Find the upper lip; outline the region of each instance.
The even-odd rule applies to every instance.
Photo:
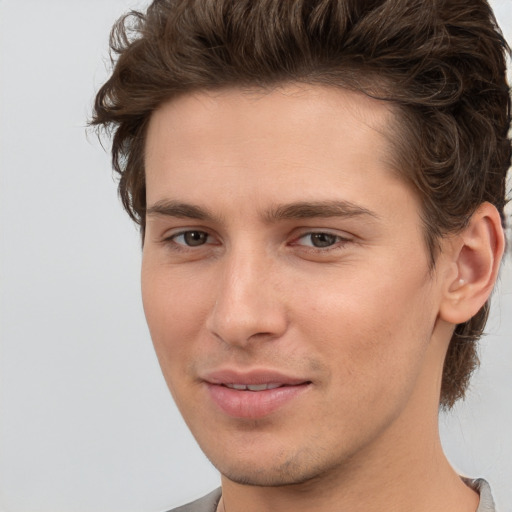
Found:
[[[264,384],[295,385],[310,383],[308,379],[290,376],[277,371],[265,369],[255,369],[247,371],[242,371],[231,369],[221,369],[212,371],[205,374],[202,378],[206,382],[219,385],[232,384],[260,385]]]

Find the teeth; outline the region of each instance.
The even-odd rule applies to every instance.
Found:
[[[258,385],[247,385],[248,390],[253,391],[260,391],[268,389],[268,385],[266,384],[262,384]]]
[[[247,388],[247,386],[243,384],[233,384],[231,385],[226,385],[229,387],[233,389],[240,390],[246,390]]]
[[[225,384],[226,387],[237,390],[263,391],[269,389],[275,389],[281,386],[281,384],[275,383],[270,383],[266,384],[253,385],[239,384]]]

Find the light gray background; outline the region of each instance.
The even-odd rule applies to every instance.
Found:
[[[113,22],[124,10],[142,4],[132,0],[0,0],[0,419],[0,510],[7,512],[121,512],[163,510],[204,493],[218,484],[216,472],[201,454],[176,411],[161,376],[146,328],[139,296],[139,237],[117,200],[108,157],[93,135],[87,139],[84,127],[95,92],[106,76],[107,36]],[[445,446],[454,465],[465,474],[489,478],[502,512],[512,511],[512,274],[510,260],[503,270],[487,338],[482,342],[482,368],[475,378],[469,399],[441,420]],[[512,41],[512,0],[495,0],[493,4],[507,37]]]

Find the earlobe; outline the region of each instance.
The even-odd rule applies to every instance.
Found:
[[[479,311],[489,297],[496,281],[505,245],[504,234],[499,213],[494,206],[486,202],[481,205],[472,216],[466,227],[457,235],[453,253],[453,262],[457,271],[447,282],[440,311],[441,318],[453,324],[459,324],[467,321]]]

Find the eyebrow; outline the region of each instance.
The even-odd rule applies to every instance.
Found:
[[[273,222],[281,220],[294,219],[317,218],[342,217],[348,218],[362,216],[368,216],[379,220],[379,216],[375,212],[351,202],[343,200],[329,200],[331,201],[298,202],[282,205],[278,205],[267,212],[265,217],[268,222]]]
[[[199,220],[215,220],[218,218],[207,209],[195,205],[172,200],[160,200],[146,209],[146,216],[167,216],[179,218],[185,218]]]
[[[340,217],[349,218],[361,216],[366,216],[378,219],[380,218],[375,212],[351,202],[343,200],[330,200],[328,201],[311,201],[297,202],[271,207],[263,216],[264,220],[269,223],[273,223],[283,220],[318,218]],[[218,221],[219,217],[215,215],[206,208],[191,204],[173,200],[161,200],[150,206],[146,210],[146,216],[165,216],[207,221]]]

